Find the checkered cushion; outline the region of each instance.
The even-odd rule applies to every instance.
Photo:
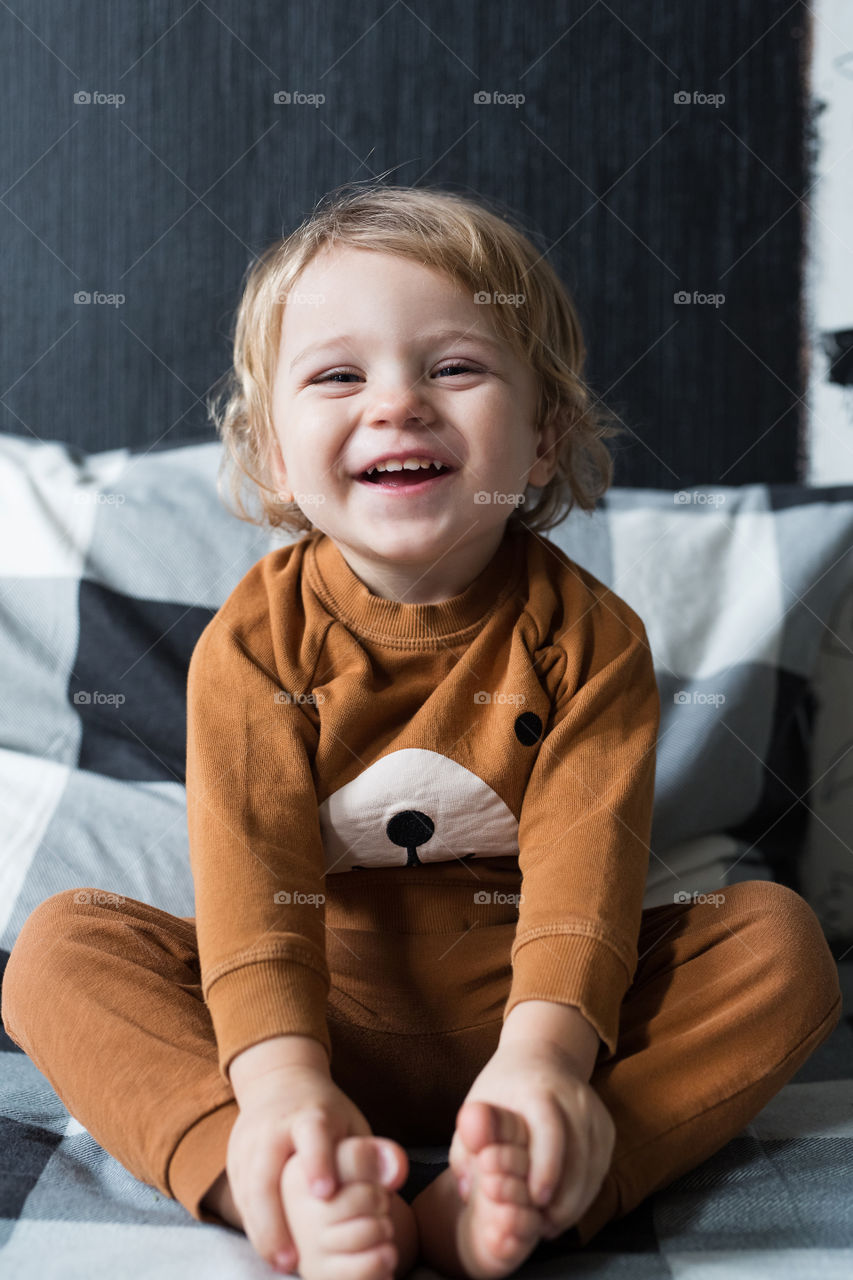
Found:
[[[7,816],[0,946],[9,949],[25,917],[45,897],[66,887],[92,883],[186,916],[194,911],[185,819],[185,680],[190,654],[203,627],[253,562],[294,535],[266,532],[233,517],[215,491],[222,449],[218,442],[138,455],[123,449],[88,456],[64,444],[4,437],[0,442],[0,666],[5,674],[0,734],[0,801]],[[853,920],[826,891],[842,869],[828,864],[823,876],[813,854],[826,846],[827,821],[811,818],[812,744],[820,702],[833,712],[838,699],[816,676],[828,637],[847,661],[843,640],[830,625],[853,583],[853,487],[750,486],[680,491],[612,489],[593,515],[577,511],[547,536],[630,603],[646,623],[663,704],[646,906],[756,876],[777,878],[810,895],[833,937],[853,941]],[[841,829],[834,833],[836,852],[853,842]],[[825,733],[821,770],[827,770]],[[833,795],[843,787],[843,765]]]

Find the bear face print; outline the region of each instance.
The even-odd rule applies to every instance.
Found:
[[[426,749],[406,748],[384,756],[330,796],[318,807],[328,875],[362,867],[407,867],[470,857],[518,856],[518,823],[512,811],[490,786],[470,770],[442,754]]]

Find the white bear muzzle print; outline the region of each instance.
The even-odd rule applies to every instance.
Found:
[[[407,867],[470,857],[518,856],[518,822],[510,809],[491,787],[467,768],[443,755],[427,749],[406,748],[381,758],[319,805],[319,818],[325,853],[327,875],[364,867]]]

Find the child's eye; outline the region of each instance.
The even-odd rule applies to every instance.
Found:
[[[464,363],[456,363],[444,367],[437,372],[440,374],[448,372],[462,371],[473,372],[472,367]]]
[[[313,382],[318,384],[341,378],[356,378],[360,376],[350,371],[343,370],[339,371],[334,371],[326,375],[314,379]],[[476,372],[473,368],[464,363],[455,363],[441,368],[436,372],[439,374],[461,371],[470,372]]]

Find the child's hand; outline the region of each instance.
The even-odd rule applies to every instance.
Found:
[[[530,1163],[527,1184],[531,1203],[542,1209],[546,1237],[553,1238],[574,1225],[593,1202],[610,1166],[615,1140],[615,1126],[610,1114],[592,1087],[576,1074],[572,1057],[547,1042],[507,1042],[501,1045],[474,1081],[465,1101],[487,1101],[523,1115],[530,1134]],[[463,1180],[471,1157],[456,1130],[451,1144],[449,1162],[458,1180]],[[543,1201],[538,1192],[550,1188],[550,1195]]]
[[[288,1225],[282,1193],[282,1174],[289,1157],[298,1152],[304,1161],[310,1180],[328,1180],[328,1188],[321,1198],[326,1199],[338,1188],[335,1159],[337,1143],[348,1136],[369,1136],[373,1132],[360,1110],[333,1082],[327,1072],[299,1065],[270,1070],[252,1090],[242,1090],[237,1118],[229,1136],[227,1152],[227,1175],[233,1199],[243,1221],[244,1232],[258,1253],[273,1266],[276,1254],[289,1252],[296,1258],[296,1248]]]

